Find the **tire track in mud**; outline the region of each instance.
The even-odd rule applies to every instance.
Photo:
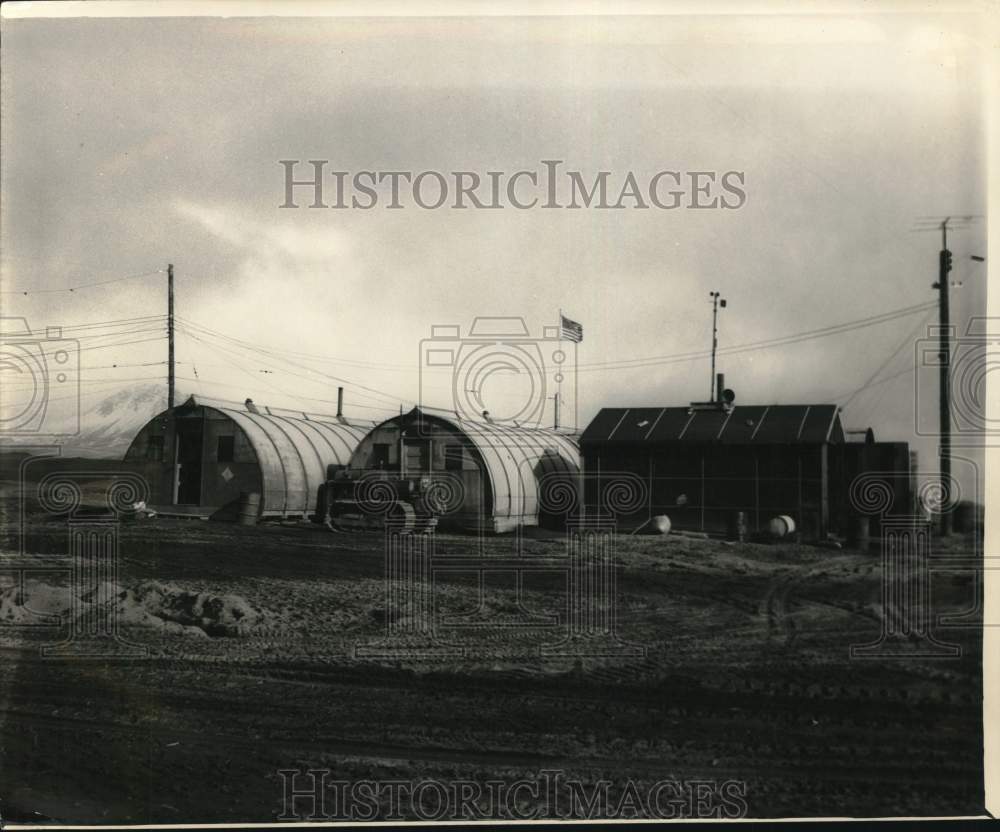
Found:
[[[832,637],[806,651],[801,634],[788,650],[786,622],[810,572],[830,570],[830,559],[789,568],[778,580],[771,562],[746,574],[684,567],[663,570],[625,565],[619,591],[652,603],[635,618],[692,613],[691,626],[675,635],[680,654],[672,661],[671,633],[664,632],[648,660],[562,670],[540,667],[473,667],[428,669],[370,663],[339,655],[328,660],[282,659],[279,640],[268,658],[252,643],[246,656],[238,642],[205,644],[199,659],[170,656],[95,672],[125,704],[84,705],[80,690],[35,684],[33,670],[23,673],[15,696],[0,713],[22,755],[32,754],[32,737],[79,731],[81,754],[105,753],[102,739],[117,736],[123,749],[151,739],[154,768],[137,767],[112,784],[97,769],[66,772],[95,795],[124,784],[141,803],[146,780],[176,778],[190,791],[204,781],[252,778],[245,800],[261,802],[262,773],[303,760],[360,758],[407,766],[413,774],[459,765],[498,770],[521,767],[607,770],[624,776],[645,771],[658,778],[669,772],[759,781],[777,806],[805,805],[812,795],[827,811],[873,784],[890,784],[894,800],[933,809],[966,801],[981,773],[974,755],[979,687],[971,661],[945,667],[918,665],[873,673],[835,658]],[[191,543],[202,528],[193,525],[155,547],[154,562],[144,564],[159,577],[254,581],[265,578],[338,580],[382,576],[380,537],[350,540],[344,563],[337,552],[310,561],[323,541],[298,539],[288,557],[276,553],[292,535],[246,533],[230,542],[217,535]],[[131,702],[156,701],[150,722],[129,723]],[[773,650],[767,651],[768,597],[773,597]],[[735,633],[760,634],[745,654]],[[723,623],[706,630],[702,613],[717,615]],[[597,742],[577,740],[596,725]],[[204,804],[221,819],[227,805]],[[726,629],[724,645],[715,643],[717,627]],[[59,758],[50,754],[48,762],[57,777]],[[182,549],[180,565],[173,563],[173,548]],[[911,681],[926,681],[926,690],[910,687]],[[806,784],[785,790],[785,782]]]
[[[353,757],[377,761],[403,763],[424,762],[524,768],[528,769],[591,770],[630,776],[641,774],[660,776],[677,769],[677,760],[611,757],[598,755],[563,755],[513,750],[490,750],[430,745],[424,742],[409,744],[350,738],[313,730],[287,731],[269,737],[265,746],[243,732],[209,732],[170,725],[157,725],[150,728],[150,735],[160,743],[157,752],[164,753],[175,746],[184,745],[186,754],[193,748],[208,748],[216,752],[224,737],[226,753],[239,750],[249,757],[260,756],[263,750],[269,756],[292,760],[311,755]],[[824,743],[792,747],[799,761],[794,765],[760,761],[739,767],[707,761],[691,767],[701,774],[711,773],[712,777],[745,778],[749,775],[801,780],[820,779],[839,782],[854,782],[861,778],[876,778],[880,781],[909,785],[941,786],[943,782],[959,786],[967,784],[974,769],[955,764],[945,750],[924,760],[924,770],[914,768],[911,764],[875,765],[859,762],[860,753],[854,753],[840,766],[828,763],[829,749]],[[112,733],[131,735],[135,728],[107,718],[97,719],[20,713],[19,732],[27,733],[35,726],[75,727],[105,735]],[[750,750],[757,752],[769,747],[762,744]],[[694,776],[686,770],[685,777]]]
[[[716,684],[703,682],[688,675],[651,675],[660,669],[651,659],[617,667],[603,667],[543,676],[519,671],[500,671],[471,675],[442,671],[419,673],[384,667],[305,665],[291,662],[224,664],[229,679],[241,678],[247,683],[217,692],[215,697],[169,689],[157,693],[163,704],[173,703],[196,712],[252,710],[252,703],[242,703],[239,690],[253,691],[253,682],[301,685],[307,692],[321,685],[338,691],[399,690],[414,694],[527,697],[535,701],[582,705],[606,704],[611,696],[617,705],[670,712],[683,718],[708,717],[727,713],[734,709],[767,713],[772,721],[816,720],[852,727],[911,724],[937,720],[949,708],[976,705],[981,694],[975,680],[950,675],[949,682],[953,689],[940,695],[920,696],[883,685],[847,685],[730,679]],[[161,668],[174,677],[193,676],[198,672],[189,665],[172,660]],[[12,695],[10,703],[30,703],[33,695],[27,687]],[[79,702],[69,691],[59,698],[68,703]],[[53,691],[47,691],[46,702],[54,704]],[[652,674],[644,679],[636,679],[643,672]],[[133,694],[141,700],[141,687]],[[897,706],[905,701],[906,712]]]
[[[791,647],[797,636],[797,627],[790,611],[790,596],[806,579],[864,574],[872,574],[876,569],[868,556],[846,556],[804,569],[791,569],[779,575],[772,583],[765,598],[767,625],[767,637],[770,641],[783,631],[786,646]],[[826,602],[828,606],[872,621],[873,617],[871,612],[851,609],[832,602]]]

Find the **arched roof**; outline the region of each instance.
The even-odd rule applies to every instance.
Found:
[[[399,423],[402,427],[420,419],[436,420],[463,434],[482,457],[491,486],[494,517],[519,521],[523,518],[538,518],[541,480],[547,475],[577,476],[582,465],[577,437],[552,429],[516,426],[508,423],[464,420],[447,411],[431,411],[415,408],[407,414],[395,417],[381,424]]]
[[[224,415],[237,425],[245,434],[255,453],[260,471],[262,487],[261,514],[275,516],[310,514],[315,508],[318,490],[325,481],[327,465],[347,465],[354,450],[374,423],[342,420],[327,416],[293,415],[288,411],[277,411],[258,405],[252,411],[245,406],[226,402],[207,404],[192,396],[182,404],[155,416],[150,422],[171,416],[177,411],[198,407]]]
[[[244,431],[256,454],[263,482],[262,514],[307,514],[314,510],[319,487],[325,482],[327,466],[333,464],[347,465],[356,446],[367,433],[367,427],[344,422],[295,417],[264,411],[254,412],[227,407],[212,407],[230,418]]]

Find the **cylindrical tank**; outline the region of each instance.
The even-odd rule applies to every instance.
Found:
[[[728,532],[727,536],[729,540],[740,542],[744,542],[747,534],[747,520],[746,513],[742,511],[736,511],[730,513],[728,520]]]
[[[868,551],[870,544],[870,517],[863,515],[859,515],[852,518],[849,530],[849,543],[852,547],[864,552]]]
[[[655,532],[664,535],[669,534],[671,530],[672,524],[668,515],[657,515],[652,518],[651,525]]]
[[[770,535],[777,539],[785,538],[793,534],[797,528],[794,519],[787,515],[780,515],[770,519],[768,528]]]
[[[261,496],[259,492],[241,492],[238,511],[239,523],[243,525],[255,525],[259,520]]]

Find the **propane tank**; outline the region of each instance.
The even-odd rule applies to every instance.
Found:
[[[793,518],[787,515],[780,515],[771,519],[768,526],[770,535],[776,539],[786,538],[795,532],[796,526]]]

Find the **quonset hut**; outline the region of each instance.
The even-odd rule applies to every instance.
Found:
[[[441,526],[494,533],[510,532],[520,526],[536,526],[547,522],[547,508],[542,489],[558,494],[561,488],[579,492],[580,450],[575,436],[559,430],[517,426],[510,423],[462,419],[451,412],[417,408],[377,425],[361,440],[351,456],[345,476],[359,478],[379,472],[397,480],[434,480],[437,474],[460,482],[457,498],[440,520]],[[565,522],[553,514],[552,521]]]
[[[146,478],[150,491],[150,506],[161,513],[201,517],[234,513],[242,494],[260,494],[258,513],[259,518],[307,517],[315,512],[318,494],[329,465],[345,465],[373,423],[349,422],[341,416],[321,417],[255,406],[249,399],[245,404],[203,404],[192,395],[187,401],[152,418],[137,434],[125,455],[125,465]]]

